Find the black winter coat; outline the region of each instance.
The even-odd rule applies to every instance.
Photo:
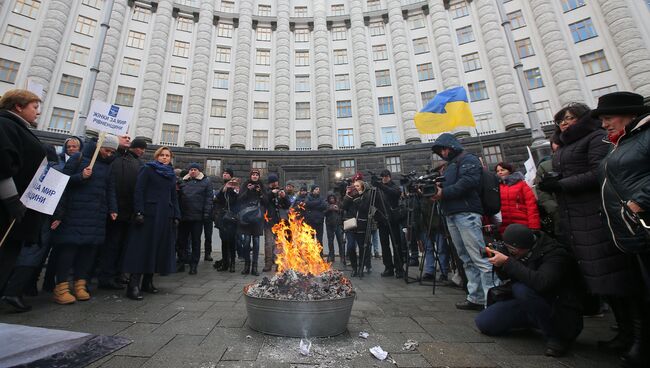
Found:
[[[267,227],[271,228],[280,221],[280,210],[288,210],[291,206],[290,200],[286,194],[284,198],[282,198],[278,195],[273,193],[272,190],[269,190],[267,196],[267,205],[266,210],[269,221],[265,223]]]
[[[370,201],[371,191],[367,189],[361,194],[353,194],[353,196],[345,195],[342,204],[342,209],[347,213],[353,214],[350,218],[356,216],[357,220],[357,228],[352,232],[365,234],[368,224],[368,217],[370,206]]]
[[[635,253],[650,251],[650,244],[647,239],[642,236],[642,229],[634,233],[629,230],[628,225],[621,213],[621,200],[626,202],[630,200],[638,204],[644,211],[639,214],[650,224],[650,113],[636,119],[626,126],[625,133],[612,148],[608,155],[601,164],[601,199],[607,217],[608,229],[616,246],[623,251]]]
[[[263,185],[260,181],[254,182],[248,180],[241,186],[240,193],[237,199],[237,212],[246,206],[255,204],[261,208],[264,213],[267,203],[267,196],[266,191]],[[263,223],[246,225],[238,223],[237,230],[239,234],[254,236],[263,236]],[[250,183],[260,185],[260,191],[254,190],[249,191],[246,186]]]
[[[231,211],[234,215],[236,212],[237,199],[238,195],[233,188],[229,188],[224,191],[224,187],[222,186],[215,197],[213,203],[213,207],[214,221],[215,227],[225,230],[226,229],[231,229],[231,225],[233,227],[232,231],[236,231],[235,227],[236,223],[227,223],[227,224],[223,222],[223,217],[226,211]]]
[[[322,225],[325,217],[325,211],[327,208],[327,204],[320,196],[316,196],[310,193],[307,196],[305,203],[305,212],[304,216],[306,223],[313,227],[318,225]]]
[[[180,184],[178,195],[179,204],[181,212],[181,221],[201,221],[211,219],[212,215],[213,189],[209,178],[202,173],[199,173],[196,178],[191,178],[188,173],[183,179]]]
[[[19,195],[23,195],[46,154],[42,144],[27,126],[27,121],[8,111],[0,111],[0,180],[12,178],[14,182]],[[28,208],[22,221],[14,226],[8,239],[25,240],[31,243],[38,242],[41,226],[46,216]],[[0,236],[5,234],[12,220],[2,203],[0,205]]]
[[[393,212],[397,211],[399,204],[399,200],[401,195],[401,191],[398,185],[397,185],[392,181],[386,184],[379,182],[375,185],[377,189],[381,191],[381,195],[383,199],[383,206],[377,209],[381,212],[381,215],[378,211],[378,221],[382,221],[384,223],[394,217]],[[386,212],[385,216],[382,216],[384,209]]]
[[[61,221],[60,225],[51,233],[51,243],[56,245],[98,246],[104,244],[106,232],[106,225],[109,213],[117,213],[118,209],[113,178],[111,174],[111,167],[112,157],[104,159],[99,154],[92,170],[92,174],[88,179],[83,179],[82,174],[83,169],[89,165],[95,148],[93,144],[87,144],[84,151],[71,156],[62,170],[63,173],[70,176],[65,192],[52,218]]]
[[[549,236],[543,233],[528,255],[522,261],[511,258],[501,267],[495,269],[500,278],[523,283],[550,301],[552,306],[551,321],[554,337],[569,341],[573,340],[581,330],[582,310],[582,296],[584,292],[582,285],[580,273],[576,261],[568,250]],[[576,324],[579,324],[579,330],[576,331]]]
[[[332,204],[332,203],[327,202],[327,207],[325,211],[325,222],[328,227],[342,226],[342,210],[338,201]]]
[[[111,173],[113,177],[117,199],[118,213],[118,217],[117,221],[122,221],[127,222],[131,220],[134,213],[133,207],[134,193],[138,175],[143,163],[134,153],[129,150],[120,149],[115,153],[115,157],[111,165]]]
[[[129,232],[129,237],[126,247],[123,262],[123,272],[132,273],[156,273],[167,274],[175,272],[176,258],[175,254],[176,230],[173,219],[180,219],[180,210],[178,205],[176,189],[176,177],[166,177],[157,173],[155,169],[145,164],[138,175],[134,197],[134,212],[144,214],[144,225],[133,224]]]
[[[592,119],[588,114],[559,135],[561,146],[553,156],[553,170],[562,174],[559,183],[562,190],[556,194],[559,207],[560,222],[563,235],[569,239],[559,239],[562,243],[570,244],[589,288],[592,293],[600,295],[619,295],[631,293],[630,272],[627,268],[627,262],[623,254],[615,248],[608,232],[601,207],[598,177],[598,166],[608,152],[608,145],[603,140],[606,134],[598,120]]]

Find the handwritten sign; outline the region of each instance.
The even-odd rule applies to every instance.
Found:
[[[107,103],[102,101],[94,100],[89,111],[86,121],[86,125],[88,128],[112,134],[119,136],[127,134],[128,130],[128,126],[132,118],[132,109]]]
[[[48,167],[46,158],[44,158],[30,183],[29,187],[24,192],[20,200],[26,207],[36,211],[50,215],[53,214],[62,196],[70,177],[52,168]]]

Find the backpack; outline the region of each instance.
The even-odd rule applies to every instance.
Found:
[[[478,193],[481,201],[481,205],[483,210],[483,214],[487,216],[493,216],[500,212],[501,204],[499,179],[497,175],[483,167],[479,184]],[[466,154],[463,152],[459,157],[456,164],[456,175],[458,178],[460,166],[460,159]]]

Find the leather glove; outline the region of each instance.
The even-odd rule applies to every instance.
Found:
[[[22,220],[28,208],[20,201],[20,196],[16,195],[2,200],[4,206],[9,214],[10,218],[15,219],[16,223],[20,223]]]
[[[559,192],[563,189],[559,183],[560,178],[558,177],[543,177],[539,184],[537,186],[539,189],[545,192],[550,193]]]
[[[144,215],[140,213],[137,213],[134,218],[134,220],[137,225],[141,225],[144,224]]]

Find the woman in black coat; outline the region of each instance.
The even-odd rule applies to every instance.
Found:
[[[582,104],[573,104],[562,109],[555,116],[557,141],[561,145],[553,156],[553,169],[559,176],[545,176],[538,185],[541,190],[555,193],[558,203],[563,239],[559,239],[562,243],[569,244],[579,264],[582,274],[591,293],[606,297],[620,325],[625,307],[621,302],[624,297],[634,292],[631,274],[625,256],[614,247],[602,213],[598,175],[599,164],[608,153],[608,145],[603,141],[606,135],[599,121],[591,117],[589,108]],[[601,347],[606,348],[607,343],[601,343]]]
[[[353,184],[354,188],[348,188],[342,203],[343,210],[356,215],[357,227],[352,231],[355,242],[348,245],[347,254],[353,270],[352,276],[358,276],[361,269],[358,264],[357,259],[356,247],[354,243],[358,245],[362,266],[366,266],[369,270],[370,260],[370,251],[369,247],[370,241],[370,237],[366,234],[368,225],[368,216],[371,203],[371,192],[367,188],[366,183],[361,180],[356,180]]]
[[[607,228],[611,234],[615,245],[626,254],[631,269],[635,271],[638,289],[627,298],[628,310],[623,321],[628,327],[622,329],[619,321],[619,335],[613,341],[628,343],[622,358],[626,367],[650,367],[650,321],[648,301],[650,297],[650,242],[649,229],[643,227],[642,220],[650,227],[650,108],[644,106],[642,96],[634,93],[626,92],[616,92],[600,97],[597,108],[592,112],[592,116],[601,119],[603,127],[607,130],[608,140],[612,148],[601,164],[601,187],[602,201],[608,224]]]
[[[41,101],[37,95],[29,91],[16,89],[5,92],[0,101],[0,237],[10,233],[0,249],[0,289],[2,289],[10,276],[16,260],[20,252],[23,243],[37,243],[44,216],[37,212],[26,208],[19,199],[28,186],[46,154],[45,150],[37,137],[30,131],[29,127],[36,127],[39,114],[39,105]],[[5,302],[15,307],[17,302],[22,302],[15,298],[2,297]]]
[[[123,263],[123,272],[131,274],[127,290],[127,297],[136,300],[144,299],[141,292],[158,293],[152,282],[153,273],[167,274],[175,272],[175,251],[176,227],[180,219],[180,212],[177,198],[176,185],[176,176],[171,164],[172,152],[168,147],[159,147],[154,154],[154,161],[148,162],[141,169],[137,180],[134,197],[135,223],[131,229],[125,251]]]
[[[251,223],[244,223],[240,220],[237,227],[237,233],[243,236],[243,248],[245,264],[241,274],[252,274],[255,276],[259,276],[257,269],[257,265],[259,253],[259,245],[260,237],[263,233],[264,219],[260,217],[259,221],[251,221]],[[237,201],[237,210],[240,214],[248,208],[257,206],[263,215],[267,202],[267,196],[265,188],[263,184],[260,180],[260,172],[256,169],[251,170],[249,179],[242,185]],[[251,261],[251,241],[252,243],[252,264]]]

